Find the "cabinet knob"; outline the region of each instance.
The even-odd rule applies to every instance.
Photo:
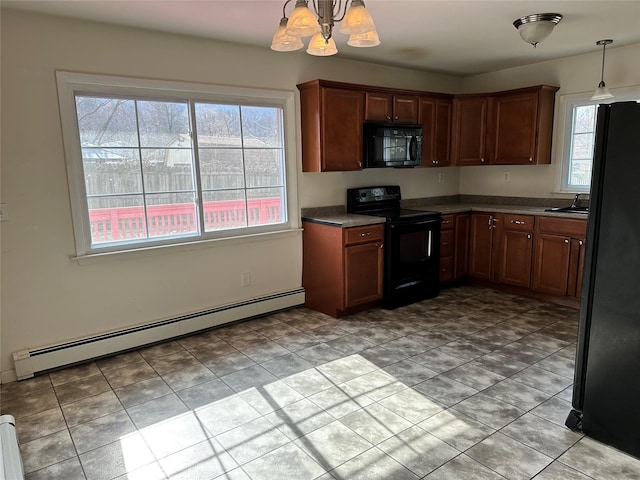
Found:
[[[386,118],[387,120],[391,120],[391,116],[387,115]]]
[[[358,167],[362,168],[362,162],[360,161],[357,162],[358,166]]]
[[[394,119],[397,120],[400,118],[397,116],[395,116]]]
[[[530,161],[532,164],[533,160],[531,156],[529,159],[529,163]]]
[[[527,236],[527,239],[531,239],[532,237],[531,233],[530,235],[529,233]]]
[[[383,249],[384,245],[382,242],[380,245],[380,249]]]
[[[361,235],[359,236],[363,237],[367,237],[371,235],[371,232],[364,232],[359,234]]]
[[[578,242],[581,247],[583,245],[583,241],[582,240],[578,240],[580,241]]]
[[[483,158],[481,158],[481,163],[484,163],[485,161],[485,159]]]
[[[571,242],[567,239],[565,239],[564,242],[566,244],[570,243]]]

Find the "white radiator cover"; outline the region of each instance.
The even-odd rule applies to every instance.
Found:
[[[1,415],[0,420],[0,480],[24,480],[24,472],[16,433],[14,416],[9,415]]]
[[[23,350],[13,353],[15,369],[18,380],[30,378],[39,373],[105,356],[186,335],[224,324],[263,315],[280,310],[303,305],[305,300],[304,288],[293,290],[247,300],[240,302],[150,323],[49,346]]]

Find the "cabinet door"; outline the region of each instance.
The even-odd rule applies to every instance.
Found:
[[[470,251],[469,268],[469,275],[474,277],[491,280],[492,274],[492,264],[493,216],[490,214],[477,214],[473,213],[471,217]]]
[[[571,244],[571,238],[564,236],[538,233],[536,236],[535,242],[532,284],[532,289],[536,291],[557,295],[567,295],[568,285],[568,278]]]
[[[453,162],[457,165],[481,165],[486,163],[486,133],[487,111],[488,102],[486,97],[476,97],[472,98],[453,99]]]
[[[418,117],[418,97],[409,95],[393,95],[393,121],[401,123],[417,123]]]
[[[383,244],[380,242],[349,246],[345,248],[345,308],[347,308],[381,299],[383,294]]]
[[[469,242],[471,226],[471,214],[457,214],[455,220],[455,233],[454,272],[454,276],[456,279],[461,278],[467,275],[469,271]]]
[[[364,110],[364,95],[361,91],[333,88],[322,88],[322,110],[321,114],[322,122],[321,132],[322,140],[322,171],[335,171],[358,170],[362,169],[362,140],[363,134],[362,129]]]
[[[418,123],[422,125],[423,129],[423,144],[422,161],[421,166],[428,166],[441,167],[450,165],[451,112],[451,101],[444,99],[438,99],[427,97],[421,97],[419,101],[418,118]]]
[[[533,243],[533,235],[528,232],[509,230],[504,230],[502,234],[501,250],[500,254],[498,282],[529,288],[530,284]]]
[[[366,97],[365,120],[370,121],[386,121],[390,122],[392,120],[393,110],[393,97],[391,94],[372,92],[366,92]]]
[[[535,159],[536,138],[537,134],[538,96],[537,92],[496,96],[492,104],[492,140],[491,150],[492,154],[489,164],[533,164]]]

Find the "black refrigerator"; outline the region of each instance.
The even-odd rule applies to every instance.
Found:
[[[590,437],[640,458],[640,102],[621,102],[598,106],[596,133],[582,293],[581,300],[572,406],[566,425],[573,429],[580,429]]]

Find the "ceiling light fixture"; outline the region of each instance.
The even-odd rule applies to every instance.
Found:
[[[604,39],[596,42],[596,45],[603,47],[602,57],[602,61],[601,80],[594,94],[591,98],[591,100],[603,100],[610,99],[614,97],[610,92],[606,86],[604,80],[605,53],[606,45],[613,43],[613,39]]]
[[[534,14],[525,16],[515,20],[513,24],[518,31],[521,37],[525,42],[529,43],[535,47],[542,41],[548,37],[552,32],[554,28],[562,18],[562,15],[557,13],[542,13],[540,14]]]
[[[348,45],[356,47],[372,47],[381,44],[371,14],[366,10],[364,0],[311,0],[315,15],[308,6],[309,0],[296,0],[295,7],[288,19],[285,9],[292,0],[286,0],[283,6],[283,15],[279,27],[273,37],[271,49],[277,51],[292,51],[301,49],[303,45],[301,37],[312,36],[307,49],[307,53],[318,56],[328,56],[336,54],[337,50],[333,36],[334,22],[342,22],[339,32],[349,35]]]

